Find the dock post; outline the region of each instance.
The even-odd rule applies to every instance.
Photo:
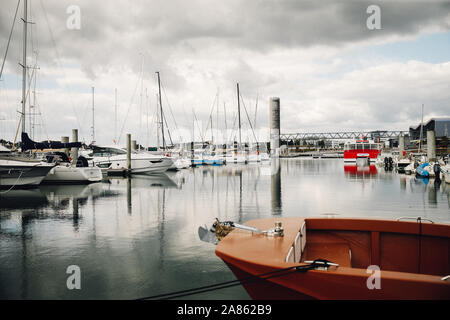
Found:
[[[279,157],[280,139],[280,98],[276,97],[271,97],[270,100],[270,149],[271,156]]]
[[[71,152],[72,164],[76,165],[77,164],[78,156],[78,148],[74,147],[72,149],[71,147]],[[78,142],[78,129],[72,129],[72,142]]]
[[[427,153],[428,161],[436,161],[436,143],[435,132],[432,130],[428,130],[427,133]]]
[[[132,140],[131,143],[131,148],[133,151],[137,150],[137,142],[136,140]]]
[[[225,142],[222,147],[223,147],[222,151],[223,163],[226,164],[226,158],[227,150],[227,146],[226,142]]]
[[[64,143],[69,143],[69,138],[68,136],[64,136],[62,137],[61,138],[61,142]],[[69,155],[69,149],[67,148],[62,149],[64,150],[64,154],[65,152],[68,157]]]
[[[126,134],[127,148],[127,174],[131,172],[131,134]]]
[[[193,140],[190,144],[190,152],[191,162],[191,166],[194,166],[194,143]]]

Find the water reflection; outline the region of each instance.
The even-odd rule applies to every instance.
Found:
[[[276,215],[280,215],[282,213],[281,190],[281,175],[280,158],[272,158],[271,161],[271,198],[272,210],[272,214]]]
[[[46,197],[39,189],[35,188],[36,189],[16,189],[18,190],[13,189],[7,192],[4,191],[0,193],[0,208],[16,209],[23,208],[38,208],[47,205],[48,202]]]
[[[376,176],[378,172],[377,167],[374,165],[365,165],[361,166],[354,164],[345,164],[344,167],[344,171],[347,177],[352,178],[372,178]]]
[[[129,299],[185,289],[235,279],[230,271],[214,253],[214,245],[203,242],[198,238],[198,226],[203,225],[210,226],[216,217],[220,220],[242,223],[252,219],[274,216],[313,216],[331,212],[344,216],[361,216],[393,218],[404,216],[420,216],[436,221],[450,221],[450,185],[432,180],[426,181],[370,166],[359,168],[344,166],[341,160],[279,159],[264,165],[205,166],[162,175],[107,179],[101,183],[74,186],[50,185],[28,190],[16,190],[0,195],[0,298]],[[70,291],[65,288],[67,265],[79,265],[83,273],[82,291]],[[193,297],[216,299],[246,299],[249,295],[240,287]]]

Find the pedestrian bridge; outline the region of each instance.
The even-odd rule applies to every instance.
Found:
[[[359,139],[363,137],[377,141],[379,139],[385,139],[396,138],[409,134],[409,131],[353,131],[349,132],[333,132],[311,133],[284,133],[280,134],[280,139],[283,141],[310,140],[322,140],[345,139]]]

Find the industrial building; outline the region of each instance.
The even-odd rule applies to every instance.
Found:
[[[432,118],[423,124],[423,128],[422,139],[425,139],[427,135],[426,131],[433,130],[435,133],[436,138],[450,138],[450,117],[445,117],[443,118]],[[419,125],[409,127],[409,132],[410,140],[420,140],[421,124],[417,124]]]

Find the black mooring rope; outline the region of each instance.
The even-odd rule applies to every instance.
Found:
[[[265,280],[290,274],[294,271],[305,272],[309,270],[314,269],[319,266],[327,266],[329,261],[322,259],[315,259],[312,263],[304,265],[290,267],[272,271],[265,273],[256,275],[252,275],[248,277],[241,280],[235,280],[194,288],[179,291],[151,296],[146,297],[137,299],[138,300],[144,300],[155,299],[159,300],[172,299],[186,296],[196,294],[208,292],[220,289],[223,289],[235,286],[249,283],[262,280]]]

